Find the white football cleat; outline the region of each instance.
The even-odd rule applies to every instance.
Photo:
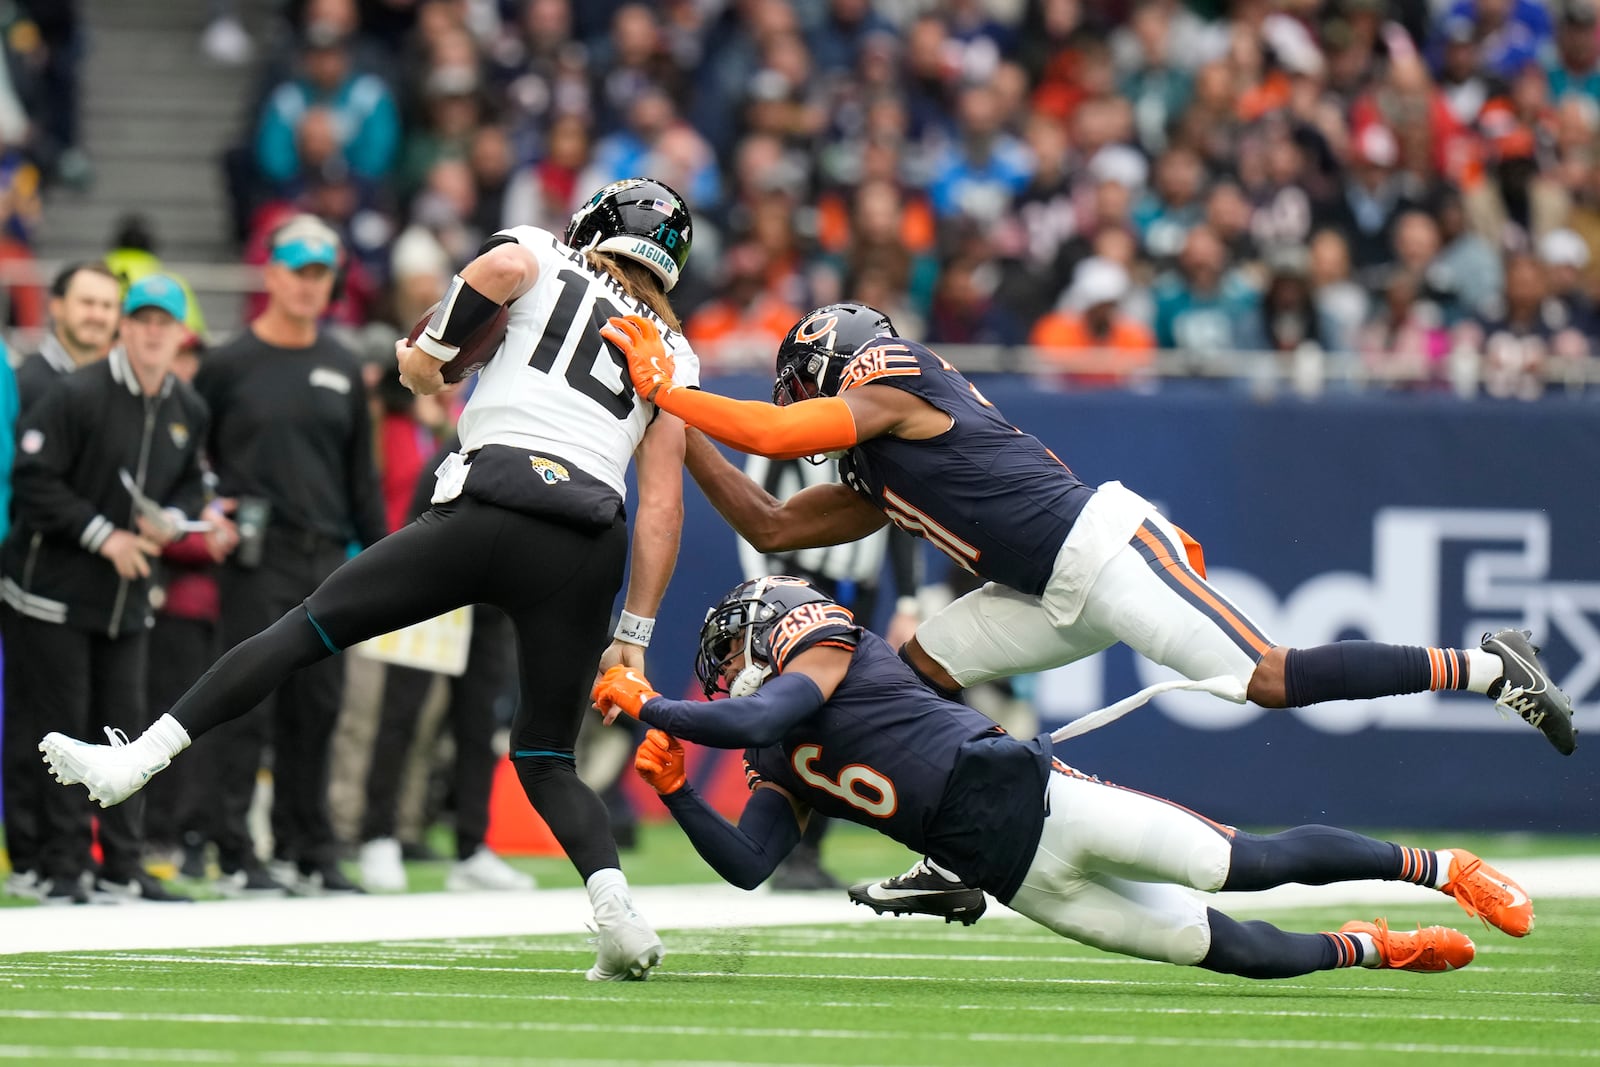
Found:
[[[643,981],[664,956],[664,946],[652,927],[637,913],[629,896],[625,892],[610,896],[596,907],[597,936],[594,940],[598,947],[596,964],[585,973],[588,981]]]
[[[454,863],[448,873],[445,885],[447,890],[456,892],[482,890],[501,891],[526,891],[536,888],[536,880],[530,875],[514,868],[485,846],[480,846],[469,858]]]
[[[106,809],[120,803],[139,790],[157,773],[170,764],[170,758],[156,752],[142,738],[130,744],[120,730],[105,728],[110,745],[99,745],[81,741],[53,731],[42,739],[38,747],[56,780],[64,785],[85,784],[90,798]]]

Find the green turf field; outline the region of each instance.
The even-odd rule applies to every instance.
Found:
[[[1479,927],[1444,900],[1384,910],[1395,926],[1447,922],[1472,932],[1480,951],[1473,967],[1450,975],[1342,970],[1283,982],[1252,982],[1104,954],[1049,935],[1025,921],[992,916],[968,929],[928,920],[880,920],[856,926],[665,932],[669,956],[649,983],[595,986],[580,977],[594,957],[582,935],[340,945],[0,956],[0,1059],[43,1065],[93,1062],[297,1064],[355,1067],[495,1067],[524,1063],[604,1065],[644,1064],[1057,1065],[1092,1056],[1097,1063],[1185,1067],[1246,1064],[1366,1064],[1435,1061],[1536,1064],[1600,1060],[1600,900],[1542,900],[1535,933],[1522,942]],[[706,872],[671,826],[653,828],[625,861],[638,885],[704,880]],[[826,849],[830,865],[847,878],[903,868],[904,850],[862,831],[840,826]],[[1598,851],[1594,839],[1450,837],[1447,842],[1477,848],[1499,860]],[[1286,929],[1330,929],[1365,912],[1345,909],[1271,914]],[[563,860],[519,861],[551,887],[577,883]],[[414,888],[429,889],[439,867],[413,865]],[[1442,836],[1405,834],[1408,843],[1444,844]]]
[[[1056,1065],[1085,1056],[1117,1064],[1179,1065],[1416,1063],[1419,1053],[1437,1062],[1544,1063],[1600,1059],[1600,902],[1553,901],[1541,907],[1538,930],[1522,943],[1485,930],[1475,966],[1446,976],[1347,970],[1276,983],[1245,981],[1106,955],[1057,939],[1020,920],[985,920],[967,930],[928,921],[886,921],[864,928],[785,928],[669,936],[669,959],[648,983],[596,986],[578,978],[593,956],[580,937],[10,957],[0,958],[0,1056],[42,1065],[96,1061],[454,1067],[519,1063],[624,1064]],[[1351,916],[1310,911],[1278,917],[1297,929],[1328,928]],[[1392,912],[1394,923],[1438,920],[1435,908]]]

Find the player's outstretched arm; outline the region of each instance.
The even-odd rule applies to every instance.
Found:
[[[714,701],[679,701],[660,696],[638,669],[619,664],[606,670],[591,692],[595,707],[605,715],[608,724],[623,712],[674,736],[716,748],[733,749],[760,747],[773,743],[822,706],[827,698],[813,679],[800,674],[772,678],[753,695]]]
[[[840,398],[826,398],[784,407],[760,401],[742,401],[678,385],[674,380],[675,364],[653,322],[639,316],[611,317],[601,335],[625,353],[631,378],[638,394],[727,445],[741,451],[777,459],[791,459],[847,449],[860,441],[852,408]]]
[[[624,603],[624,620],[599,664],[599,673],[619,663],[642,670],[654,619],[673,572],[679,550],[683,518],[682,477],[685,443],[683,423],[665,412],[655,419],[640,442],[635,456],[639,501],[633,528],[628,589]]]
[[[607,716],[608,724],[620,711],[674,736],[713,747],[730,749],[763,747],[775,743],[827,701],[847,673],[853,658],[852,650],[830,645],[817,645],[794,657],[779,674],[766,680],[754,694],[715,701],[682,701],[661,697],[638,669],[618,665],[607,670],[591,692],[595,707]]]
[[[736,827],[707,805],[686,781],[683,771],[683,749],[676,739],[659,730],[651,730],[636,753],[635,769],[658,793],[697,851],[724,880],[743,889],[752,889],[761,884],[800,840],[805,815],[787,792],[764,782],[759,785],[745,807]]]
[[[837,483],[812,486],[780,502],[726,459],[703,433],[692,429],[687,432],[686,462],[691,475],[712,505],[737,533],[763,554],[852,542],[876,531],[886,523],[886,516],[848,487]]]

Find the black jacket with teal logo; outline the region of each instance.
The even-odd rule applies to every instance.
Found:
[[[210,420],[205,404],[191,388],[169,374],[156,396],[145,397],[122,350],[116,349],[108,358],[63,377],[20,421],[13,474],[13,524],[0,552],[0,592],[9,607],[31,618],[119,636],[152,626],[151,580],[124,580],[99,550],[116,529],[136,530],[133,501],[119,474],[125,469],[148,497],[194,518],[205,503],[201,456]]]

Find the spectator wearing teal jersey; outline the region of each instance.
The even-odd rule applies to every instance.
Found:
[[[1175,271],[1160,278],[1154,289],[1156,338],[1159,346],[1208,353],[1257,350],[1263,346],[1259,320],[1260,295],[1227,266],[1226,253],[1220,239],[1208,226],[1198,225],[1189,231]]]
[[[303,159],[300,130],[309,114],[320,109],[331,113],[333,130],[339,135],[338,151],[349,171],[360,181],[375,182],[386,178],[395,163],[401,132],[398,110],[390,90],[378,76],[353,72],[346,39],[325,27],[315,24],[308,30],[300,61],[302,76],[279,85],[267,98],[255,144],[258,169],[268,181],[281,188],[294,184],[311,160]]]
[[[1568,0],[1559,6],[1560,16],[1556,29],[1554,55],[1547,66],[1551,99],[1558,100],[1569,94],[1580,94],[1600,102],[1600,42],[1596,36],[1597,10],[1592,0]]]

